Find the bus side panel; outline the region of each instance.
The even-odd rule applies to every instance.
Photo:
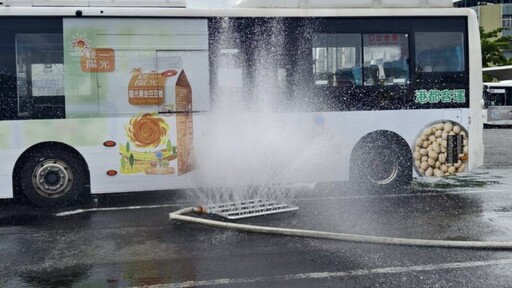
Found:
[[[336,168],[334,173],[329,174],[329,180],[348,180],[348,160],[355,144],[366,135],[371,132],[381,130],[395,132],[403,137],[409,144],[412,150],[414,149],[415,143],[425,128],[437,123],[443,123],[449,121],[460,124],[464,129],[468,129],[468,109],[451,109],[449,110],[413,110],[391,111],[376,111],[348,112],[338,113],[334,112],[326,113],[325,130],[330,135],[338,135],[334,142],[339,144],[339,149],[332,150],[333,157],[338,157],[335,153],[342,154],[339,159],[343,162],[331,163]]]
[[[139,149],[132,143],[133,148],[129,148],[128,157],[134,160],[125,160],[126,154],[126,141],[129,130],[129,123],[133,122],[133,117],[76,119],[56,120],[6,121],[0,122],[0,156],[3,163],[0,172],[0,198],[8,198],[13,196],[13,175],[20,172],[13,170],[21,155],[34,145],[47,142],[59,142],[76,149],[79,153],[85,160],[89,169],[91,189],[93,193],[140,191],[185,188],[192,187],[188,172],[192,172],[196,167],[191,165],[193,160],[192,143],[193,138],[199,136],[182,134],[179,140],[177,123],[181,123],[176,118],[182,115],[170,114],[165,116],[158,116],[160,127],[165,126],[165,141],[157,140],[163,143],[154,149]],[[198,135],[203,134],[200,123],[205,121],[198,120],[193,130]],[[107,176],[108,170],[113,170],[118,172],[116,176]],[[116,144],[110,148],[103,144],[107,141],[112,141]],[[59,151],[55,151],[55,158],[59,157]],[[184,163],[180,163],[183,157],[187,157]],[[31,179],[21,179],[21,181],[31,181]],[[195,133],[190,130],[185,133]]]

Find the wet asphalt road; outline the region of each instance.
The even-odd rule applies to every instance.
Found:
[[[69,208],[74,214],[61,216],[60,211],[43,210],[11,201],[0,201],[0,287],[510,287],[512,278],[512,251],[474,250],[375,245],[326,240],[254,234],[168,221],[168,213],[195,204],[192,190],[172,193],[126,194],[102,196],[84,206],[84,211]],[[509,141],[512,131],[507,129],[485,130],[486,151],[486,166],[470,174],[445,181],[416,181],[408,188],[388,195],[364,196],[348,187],[347,183],[309,185],[288,187],[295,197],[294,204],[300,207],[299,211],[236,221],[240,223],[394,237],[452,240],[512,241],[512,172]]]

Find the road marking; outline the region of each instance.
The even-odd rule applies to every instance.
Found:
[[[374,195],[368,195],[340,196],[318,197],[312,197],[300,199],[295,199],[295,201],[303,202],[304,201],[313,201],[335,199],[355,199],[378,198],[389,198],[406,197],[429,196],[436,196],[448,194],[469,194],[492,193],[510,193],[510,191],[504,190],[488,190],[480,189],[478,190],[468,190],[449,192],[451,191],[420,193],[398,194]],[[160,205],[135,206],[117,207],[92,208],[84,209],[78,209],[70,211],[60,212],[54,215],[60,217],[90,212],[107,211],[132,210],[143,209],[161,208],[172,207],[182,207],[185,205],[171,204],[164,204]]]
[[[97,208],[79,209],[57,213],[54,215],[59,217],[66,216],[83,213],[89,212],[104,211],[110,211],[127,210],[148,209],[156,208],[177,207],[181,207],[184,205],[172,204],[164,204],[160,205],[156,205],[138,206],[114,207]]]
[[[316,197],[311,197],[300,199],[296,199],[296,201],[314,201],[318,200],[341,199],[355,199],[378,198],[388,198],[411,197],[436,196],[454,194],[454,195],[465,194],[471,194],[494,193],[506,193],[510,194],[510,190],[489,190],[479,189],[477,190],[473,190],[451,191],[445,191],[439,190],[439,192],[414,193],[402,194],[397,194],[375,195],[365,195],[343,196],[338,196]],[[427,189],[430,191],[436,189]]]
[[[243,284],[261,282],[288,281],[296,280],[319,279],[323,279],[336,277],[338,278],[358,276],[369,276],[375,274],[394,274],[416,272],[455,269],[471,268],[501,265],[512,265],[512,259],[503,259],[499,260],[480,261],[470,262],[460,262],[436,264],[412,266],[400,267],[392,267],[369,269],[364,269],[339,272],[326,272],[304,273],[284,275],[280,276],[266,277],[238,278],[227,278],[198,281],[188,281],[180,283],[173,283],[130,287],[133,288],[179,288],[224,285]]]

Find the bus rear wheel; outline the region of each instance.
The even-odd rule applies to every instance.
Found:
[[[41,207],[57,207],[66,206],[74,203],[85,193],[84,183],[85,185],[84,168],[72,152],[65,151],[45,147],[36,151],[30,155],[21,167],[20,176],[20,185],[23,192],[29,199],[33,203]]]
[[[406,142],[388,133],[386,134],[376,133],[375,135],[371,135],[362,141],[355,147],[350,160],[350,164],[349,179],[353,188],[358,191],[379,192],[388,192],[398,188],[406,187],[412,179],[412,156],[410,151]]]

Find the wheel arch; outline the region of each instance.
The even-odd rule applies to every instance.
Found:
[[[73,147],[67,144],[61,142],[53,141],[48,141],[46,142],[41,142],[33,145],[27,148],[18,158],[14,166],[12,177],[13,185],[13,193],[14,198],[24,198],[26,197],[22,191],[21,187],[21,183],[22,179],[19,175],[19,172],[27,160],[37,151],[44,149],[49,148],[56,151],[63,151],[67,153],[73,154],[76,158],[80,165],[83,165],[85,173],[85,186],[90,187],[90,171],[87,162],[81,153]],[[90,189],[86,189],[87,190],[90,194]]]
[[[350,156],[350,161],[353,161],[354,151],[364,145],[367,144],[375,143],[375,141],[388,142],[386,143],[398,145],[400,150],[405,150],[409,155],[412,162],[412,151],[409,145],[405,139],[397,133],[389,130],[376,130],[368,133],[358,140],[353,149]]]
[[[365,150],[372,146],[379,147],[385,146],[394,147],[403,155],[403,159],[407,159],[405,162],[409,174],[406,176],[412,181],[413,167],[413,156],[411,148],[406,140],[396,132],[388,130],[376,130],[366,134],[356,142],[351,152],[349,160],[350,173],[349,174],[349,180],[352,181],[352,169],[358,165],[361,158],[364,158]]]

